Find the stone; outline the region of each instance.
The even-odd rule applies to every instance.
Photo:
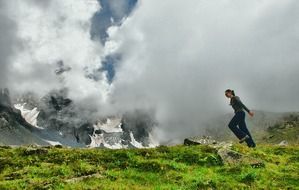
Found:
[[[227,163],[231,163],[232,164],[238,162],[242,159],[242,155],[239,153],[226,148],[220,148],[217,153],[218,153],[218,155],[222,158],[223,162]]]
[[[27,156],[32,155],[43,155],[48,154],[48,150],[47,149],[39,148],[34,148],[28,147],[28,148],[24,150],[23,154]]]
[[[188,145],[186,146],[193,145],[214,145],[218,144],[218,142],[210,137],[211,136],[205,136],[201,137],[193,137],[184,139],[184,145]]]
[[[282,146],[287,146],[288,144],[289,143],[285,140],[282,141],[277,145]]]
[[[253,157],[239,153],[228,148],[220,148],[217,153],[221,158],[224,163],[231,164],[249,164],[251,167],[256,168],[260,168],[265,166],[263,161],[257,159]]]

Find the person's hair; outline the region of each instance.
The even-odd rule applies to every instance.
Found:
[[[228,89],[224,92],[228,93],[226,92],[232,93],[233,96],[235,96],[235,94],[234,90]]]

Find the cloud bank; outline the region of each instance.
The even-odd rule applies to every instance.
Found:
[[[14,22],[8,17],[7,16],[7,12],[4,0],[0,0],[0,51],[0,87],[5,85],[7,81],[7,77],[6,73],[8,66],[9,68],[10,57],[11,57],[13,53],[13,49],[15,42],[15,37],[16,26]]]
[[[103,47],[98,43],[91,40],[90,35],[91,18],[100,7],[97,2],[80,0],[75,2],[71,0],[62,1],[56,0],[44,1],[28,0],[24,1],[21,0],[1,2],[5,4],[6,16],[12,23],[9,28],[4,26],[5,30],[10,30],[11,26],[16,26],[12,33],[1,37],[5,39],[11,38],[15,40],[15,44],[11,59],[4,69],[8,77],[6,85],[16,92],[33,91],[42,95],[53,89],[68,88],[70,98],[80,101],[87,100],[91,101],[97,99],[93,104],[104,101],[107,96],[107,90],[108,86],[104,74],[98,72],[96,77],[101,80],[94,81],[92,77],[95,72],[101,68],[101,54]],[[1,40],[1,50],[11,46],[12,42]],[[1,51],[7,55],[10,53]]]
[[[217,1],[191,0],[187,2],[168,0],[163,1],[141,1],[133,16],[128,20],[110,36],[110,40],[118,44],[117,50],[123,57],[122,64],[117,68],[112,97],[120,108],[152,107],[156,109],[161,131],[159,133],[162,138],[181,138],[185,136],[200,133],[203,126],[203,121],[208,121],[212,116],[230,111],[227,101],[224,96],[224,89],[233,88],[236,92],[250,108],[274,111],[282,111],[299,110],[299,84],[299,63],[298,45],[299,35],[299,2],[294,0],[280,1],[229,1],[223,0]]]

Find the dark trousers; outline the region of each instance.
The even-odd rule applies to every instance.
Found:
[[[245,112],[243,111],[237,111],[234,116],[231,120],[228,126],[236,136],[240,139],[244,138],[247,134],[250,138],[246,140],[247,145],[250,147],[254,147],[256,146],[250,133],[246,125],[245,120]]]

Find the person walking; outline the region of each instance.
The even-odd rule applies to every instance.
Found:
[[[246,113],[245,115],[244,109],[252,118],[255,114],[247,108],[242,102],[238,96],[236,96],[234,90],[228,89],[225,92],[225,96],[230,99],[230,104],[234,110],[235,114],[229,123],[228,126],[232,132],[236,135],[239,140],[240,143],[246,142],[248,147],[256,147],[256,145],[246,125],[245,119]]]

